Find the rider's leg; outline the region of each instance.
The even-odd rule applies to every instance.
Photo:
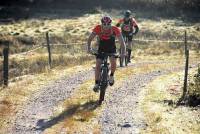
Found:
[[[98,82],[100,78],[100,68],[102,60],[100,59],[96,59],[96,63],[95,74],[95,84],[98,84]]]
[[[116,69],[116,58],[112,57],[110,57],[111,69],[111,75],[114,75],[114,73]]]
[[[128,53],[128,62],[130,62],[132,49],[131,44],[133,43],[130,41],[129,40],[127,49]]]
[[[111,86],[114,84],[114,75],[116,68],[116,58],[112,57],[110,57],[111,68],[110,79],[109,77],[109,82]]]
[[[132,48],[132,40],[133,36],[129,36],[128,39],[128,44],[127,48],[128,54],[128,62],[132,61],[131,60],[131,56]]]

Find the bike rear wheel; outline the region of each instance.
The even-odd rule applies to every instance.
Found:
[[[128,64],[128,56],[125,56],[125,66],[129,65]]]
[[[120,57],[119,59],[120,67],[123,67],[125,59],[126,58]],[[120,56],[122,53],[122,49],[120,47]]]

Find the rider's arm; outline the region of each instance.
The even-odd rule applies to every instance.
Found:
[[[122,21],[122,19],[120,19],[116,25],[118,27],[121,25]]]
[[[89,52],[91,49],[91,43],[94,38],[96,35],[94,32],[92,32],[89,37],[87,43],[88,47],[87,45],[88,48],[87,48]]]
[[[135,27],[135,31],[134,34],[137,34],[139,30],[138,24],[137,26],[133,26]]]
[[[133,26],[135,29],[134,35],[135,34],[137,34],[139,30],[139,28],[137,22],[134,18],[132,18]]]

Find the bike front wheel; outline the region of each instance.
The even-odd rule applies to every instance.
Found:
[[[124,63],[125,61],[126,63],[125,59],[126,60],[124,57],[120,57],[119,59],[120,67],[123,67]],[[120,54],[122,54],[122,49],[120,47]]]
[[[103,68],[101,74],[100,89],[99,103],[101,106],[102,102],[103,100],[104,102],[105,91],[107,87],[108,83],[108,69],[104,68],[104,70]]]

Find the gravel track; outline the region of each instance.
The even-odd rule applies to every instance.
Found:
[[[53,115],[54,107],[56,107],[58,103],[63,101],[65,100],[72,95],[73,91],[89,78],[93,76],[93,70],[89,70],[91,71],[86,71],[75,74],[67,78],[63,78],[57,81],[51,85],[33,95],[33,96],[27,103],[22,110],[18,112],[17,117],[12,128],[11,129],[9,133],[14,134],[12,133],[19,134],[38,134],[43,132],[41,131],[50,126],[48,125],[50,124],[45,124],[41,123],[41,119],[48,119]]]
[[[101,133],[104,134],[138,134],[140,129],[144,129],[147,125],[144,120],[144,115],[143,115],[141,110],[138,105],[139,101],[139,94],[142,89],[143,88],[150,82],[157,77],[172,72],[176,72],[184,69],[184,67],[172,67],[172,68],[165,70],[159,71],[161,70],[154,71],[150,73],[145,74],[135,75],[132,76],[127,79],[129,81],[124,81],[123,85],[117,89],[115,90],[111,90],[114,92],[109,93],[109,97],[104,98],[106,99],[105,104],[106,105],[102,115],[100,118],[99,122],[101,123]],[[196,68],[196,65],[191,66]],[[107,95],[108,97],[108,92]]]
[[[113,92],[106,94],[106,98],[104,104],[105,108],[99,120],[101,127],[101,131],[103,134],[112,133],[124,133],[122,134],[138,133],[139,129],[147,127],[143,120],[143,116],[138,106],[138,101],[139,103],[138,97],[140,90],[147,84],[158,76],[168,73],[171,71],[177,71],[184,68],[172,68],[165,71],[155,71],[150,73],[138,75],[134,75],[129,77],[129,81],[124,82],[122,86],[121,86],[116,90],[112,90]],[[59,80],[38,92],[32,95],[33,96],[24,106],[17,114],[16,119],[8,133],[15,134],[39,134],[43,132],[47,128],[58,122],[56,120],[50,124],[44,122],[49,122],[42,119],[49,119],[53,114],[54,108],[61,102],[65,100],[70,97],[73,93],[75,89],[77,89],[85,81],[93,77],[93,70],[87,71],[81,72],[78,73],[66,78],[66,77]],[[130,67],[136,67],[141,66],[136,64]]]
[[[104,111],[100,119],[101,124],[101,132],[104,134],[110,133],[117,134],[122,134],[120,133],[127,134],[132,134],[139,133],[139,129],[147,127],[144,121],[143,120],[143,116],[138,106],[138,101],[139,103],[138,96],[141,89],[141,88],[145,87],[145,85],[158,76],[159,76],[163,73],[156,71],[154,72],[142,75],[133,76],[128,79],[131,81],[125,82],[124,82],[122,86],[114,91],[106,102],[106,106]]]

